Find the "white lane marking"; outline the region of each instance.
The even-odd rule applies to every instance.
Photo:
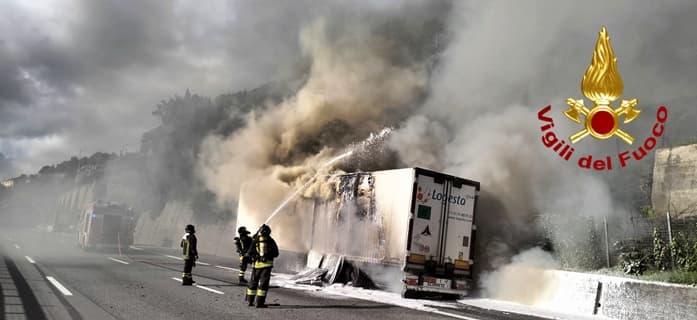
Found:
[[[212,292],[217,294],[224,295],[224,292],[213,289],[203,286],[197,284],[193,285],[198,288]],[[176,280],[174,281],[182,282],[182,279],[172,277],[171,279]]]
[[[31,257],[27,256],[25,256],[26,260],[28,260],[31,264],[35,264],[35,262]]]
[[[228,270],[233,271],[239,271],[239,269],[232,268],[218,265],[215,266],[215,267]]]
[[[21,247],[17,244],[15,243],[14,245],[16,249],[21,249]]]
[[[210,264],[208,263],[197,261],[196,260],[196,264],[207,265],[205,266],[210,266]]]
[[[480,319],[454,314],[437,310],[433,311],[430,312],[434,313],[459,319],[468,320],[478,320]]]
[[[63,295],[68,296],[72,296],[72,293],[59,282],[54,278],[51,276],[46,276],[47,280],[57,288]]]
[[[144,249],[137,247],[133,246],[129,246],[129,248],[136,250],[143,251],[141,250],[145,250]]]
[[[108,257],[108,259],[113,261],[127,265],[130,263],[121,260],[110,257]]]
[[[224,295],[224,292],[209,288],[204,286],[196,285],[194,285],[198,288],[206,290],[210,292],[212,292],[217,294]]]
[[[174,259],[180,260],[184,260],[183,258],[169,255],[165,255],[163,256],[168,257]]]

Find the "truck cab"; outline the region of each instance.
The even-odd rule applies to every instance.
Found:
[[[81,214],[77,229],[77,236],[78,246],[86,250],[101,248],[112,249],[116,248],[125,250],[129,246],[133,244],[135,225],[135,221],[132,209],[123,204],[99,201],[91,204],[86,207]]]

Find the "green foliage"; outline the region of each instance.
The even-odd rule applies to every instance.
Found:
[[[679,270],[688,271],[697,271],[697,242],[694,238],[690,239],[682,232],[678,232],[673,239],[671,246],[671,252],[674,256],[676,268]]]
[[[653,235],[653,265],[659,270],[664,271],[670,269],[670,258],[668,249],[662,238],[657,228],[654,228]]]
[[[680,231],[675,234],[669,246],[665,244],[658,230],[654,227],[653,238],[653,265],[657,270],[664,271],[674,268],[680,271],[697,272],[697,235],[693,234],[690,238],[684,233]]]

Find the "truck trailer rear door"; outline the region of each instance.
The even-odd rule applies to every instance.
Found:
[[[413,217],[410,223],[408,249],[411,254],[423,255],[426,260],[440,260],[441,237],[445,208],[441,198],[447,196],[447,185],[444,175],[433,172],[416,169],[415,171],[416,177],[415,190],[412,201],[413,207]]]
[[[477,194],[476,186],[467,183],[467,181],[454,177],[448,183],[447,221],[444,228],[445,232],[443,241],[444,247],[442,251],[444,262],[453,263],[458,260],[458,264],[467,264],[463,267],[469,267],[472,247],[472,231],[475,203],[475,198]]]
[[[458,265],[465,263],[469,266],[472,251],[474,214],[476,199],[480,183],[424,169],[415,168],[415,187],[412,199],[412,219],[410,223],[408,249],[411,254],[423,255],[426,260],[436,260],[439,264],[446,263],[455,263],[458,259]]]

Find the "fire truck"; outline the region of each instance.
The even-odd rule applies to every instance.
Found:
[[[133,210],[124,204],[99,201],[87,206],[81,214],[77,229],[77,236],[78,246],[84,250],[99,249],[124,249],[133,244],[135,225]]]

